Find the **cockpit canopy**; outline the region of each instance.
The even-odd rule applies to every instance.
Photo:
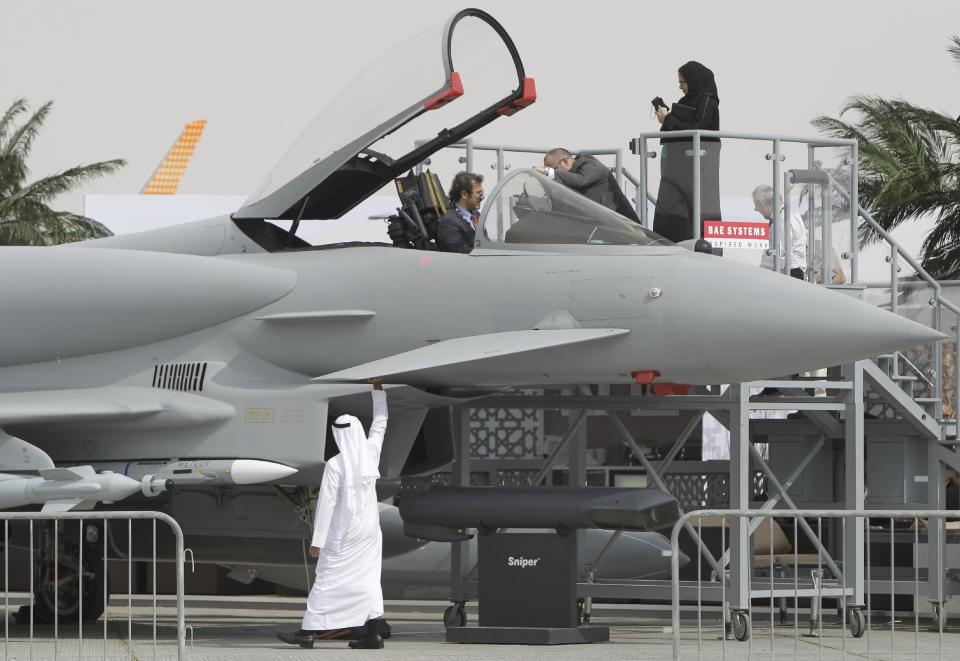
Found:
[[[294,219],[337,219],[441,148],[457,142],[498,117],[512,114],[536,100],[534,81],[526,77],[520,57],[508,33],[492,16],[478,9],[465,9],[387,52],[323,109],[266,179],[233,216],[234,220]]]
[[[569,188],[530,169],[514,171],[501,181],[485,203],[480,222],[483,229],[478,245],[484,246],[490,243],[543,244],[670,246],[672,242]]]

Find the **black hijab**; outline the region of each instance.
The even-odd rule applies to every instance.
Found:
[[[687,82],[688,92],[678,103],[695,107],[697,97],[704,95],[713,97],[719,106],[718,93],[713,72],[699,62],[689,61],[680,67],[679,71],[683,78]]]

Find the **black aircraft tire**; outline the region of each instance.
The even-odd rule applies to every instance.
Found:
[[[52,623],[54,619],[54,608],[58,610],[57,621],[62,622],[77,622],[80,616],[80,592],[77,577],[77,567],[80,555],[59,558],[58,578],[60,585],[59,592],[55,602],[53,590],[49,587],[53,580],[52,566],[40,567],[35,578],[34,598],[35,608],[34,621]],[[109,581],[105,594],[104,587],[104,571],[103,562],[98,550],[92,546],[85,546],[83,557],[83,604],[82,615],[84,621],[94,621],[103,614],[109,593]]]

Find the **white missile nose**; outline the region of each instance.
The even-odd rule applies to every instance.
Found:
[[[664,299],[670,298],[670,314],[663,317],[677,319],[678,323],[664,328],[668,336],[677,339],[674,359],[686,364],[687,373],[710,373],[718,382],[750,381],[852,362],[909,347],[938,341],[946,336],[930,328],[840,293],[783,275],[706,255],[691,255],[678,263],[672,274],[674,282],[664,287]]]
[[[240,459],[232,462],[229,469],[229,473],[233,482],[239,485],[258,484],[272,481],[288,477],[298,472],[297,469],[278,463],[260,460]]]

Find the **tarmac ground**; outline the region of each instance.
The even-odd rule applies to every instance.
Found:
[[[442,616],[446,601],[389,601],[385,613],[394,631],[383,650],[350,650],[346,641],[317,642],[311,651],[284,644],[275,637],[276,632],[297,630],[303,606],[302,598],[268,597],[245,598],[189,597],[186,609],[188,629],[186,659],[204,661],[380,659],[592,659],[672,659],[672,643],[667,606],[595,604],[592,624],[610,626],[610,642],[581,645],[537,646],[482,645],[446,643]],[[912,615],[899,617],[891,630],[889,617],[873,615],[867,635],[857,640],[844,633],[835,615],[824,620],[821,637],[810,637],[803,612],[795,628],[791,612],[786,625],[775,625],[771,636],[770,616],[761,610],[754,613],[752,638],[746,643],[722,637],[718,610],[704,609],[698,628],[696,611],[685,610],[681,630],[681,658],[686,659],[902,659],[957,659],[960,646],[960,626],[949,626],[943,633],[928,631],[930,620],[921,619],[916,629]],[[76,625],[59,624],[56,631],[50,624],[19,625],[11,618],[17,604],[11,602],[5,618],[3,659],[176,659],[176,610],[169,598],[159,597],[155,624],[151,597],[135,597],[129,610],[126,598],[112,598],[106,621],[106,646],[104,642],[104,620],[84,624],[81,640]],[[468,625],[476,622],[476,611],[468,606]]]

